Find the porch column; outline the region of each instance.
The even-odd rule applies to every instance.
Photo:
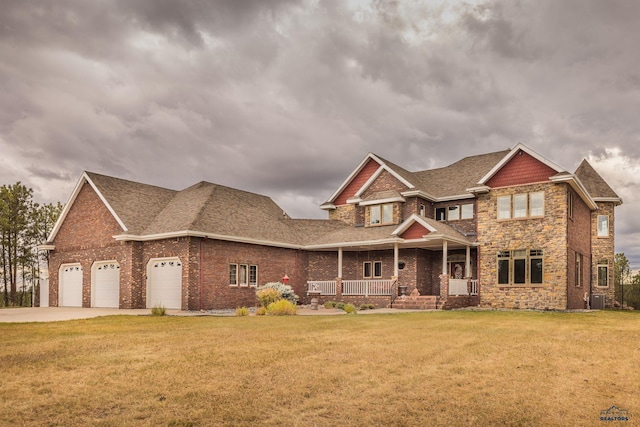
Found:
[[[338,250],[338,272],[337,276],[338,278],[342,278],[343,262],[343,251],[342,247],[339,247]]]
[[[447,268],[448,248],[448,242],[445,240],[443,240],[443,254],[442,269],[442,273],[443,275],[448,274]]]
[[[394,242],[394,276],[397,280],[399,273],[398,267],[399,259],[399,249],[397,241],[395,244]]]
[[[470,254],[470,246],[467,245],[466,248],[466,255],[465,274],[465,278],[471,278],[472,274],[471,273]]]

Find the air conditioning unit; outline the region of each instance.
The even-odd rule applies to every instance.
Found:
[[[603,294],[593,294],[591,295],[590,308],[593,309],[604,309],[605,307],[605,295]]]

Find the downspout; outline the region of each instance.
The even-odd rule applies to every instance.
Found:
[[[203,292],[204,276],[203,278],[204,270],[203,264],[204,260],[204,239],[206,238],[201,238],[200,241],[199,264],[199,310],[203,310]]]

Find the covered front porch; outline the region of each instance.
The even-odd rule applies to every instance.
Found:
[[[405,308],[454,308],[478,305],[477,251],[473,241],[429,232],[426,236],[408,239],[397,236],[383,241],[346,243],[333,248],[324,248],[312,258],[307,285],[307,293],[318,297],[321,303],[328,301],[340,301],[357,305],[366,303],[382,307],[393,307],[401,305]]]

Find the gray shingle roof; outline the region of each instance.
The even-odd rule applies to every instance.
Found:
[[[127,228],[129,233],[136,234],[141,234],[150,223],[174,197],[178,193],[173,190],[93,173],[85,172]]]
[[[410,180],[416,187],[426,193],[439,198],[457,196],[468,194],[467,189],[476,186],[482,177],[486,174],[508,154],[510,150],[506,150],[487,154],[466,157],[450,165],[445,167],[416,172]]]
[[[606,182],[596,171],[589,162],[585,159],[581,163],[574,173],[580,180],[590,195],[594,198],[619,198],[619,197]]]

